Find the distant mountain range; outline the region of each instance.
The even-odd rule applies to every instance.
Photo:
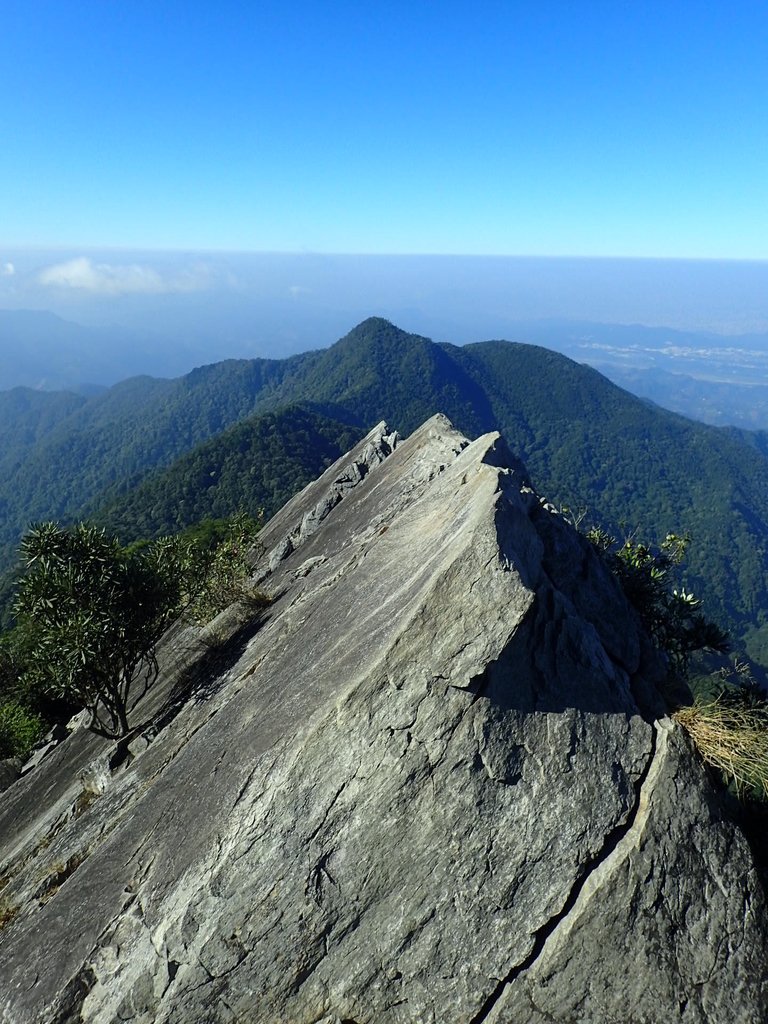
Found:
[[[0,394],[0,429],[5,442],[0,458],[0,538],[5,566],[10,565],[17,540],[30,520],[51,517],[68,520],[87,514],[120,531],[125,540],[181,527],[205,515],[222,515],[239,505],[271,511],[381,418],[405,435],[438,410],[470,436],[497,428],[526,463],[539,492],[574,515],[602,524],[620,536],[636,529],[641,537],[661,539],[668,532],[690,532],[693,541],[687,573],[687,584],[706,599],[708,613],[733,629],[752,658],[768,666],[768,446],[764,435],[705,426],[637,399],[589,368],[541,347],[498,341],[455,347],[408,334],[382,319],[368,319],[330,348],[280,360],[230,360],[203,367],[174,381],[137,377],[96,395],[44,394],[21,389]]]
[[[729,336],[634,324],[630,325],[556,319],[509,321],[503,335],[506,339],[550,348],[599,370],[618,385],[665,408],[713,425],[728,425],[749,429],[768,429],[768,335]],[[258,356],[280,357],[323,345],[322,339],[335,336],[329,324],[318,315],[315,334],[307,327],[300,333],[305,344],[297,344],[299,339],[276,335],[265,310],[252,311],[250,334],[242,322],[234,339],[226,333],[215,342],[193,330],[195,308],[189,308],[190,328],[181,334],[163,335],[159,320],[154,329],[79,325],[48,312],[0,309],[0,391],[20,386],[43,390],[68,390],[89,396],[133,375],[177,377],[197,366],[233,356]],[[453,337],[448,322],[443,337]]]

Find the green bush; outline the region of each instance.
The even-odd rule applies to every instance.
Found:
[[[0,759],[18,756],[26,756],[43,734],[44,726],[41,718],[14,701],[8,701],[0,704]]]
[[[15,611],[18,626],[0,641],[0,702],[12,697],[19,712],[41,695],[59,697],[91,711],[90,729],[107,737],[123,736],[129,731],[128,712],[154,682],[159,670],[156,654],[157,643],[173,621],[184,613],[197,622],[206,622],[237,599],[261,604],[265,599],[248,589],[248,554],[260,525],[240,512],[229,521],[205,524],[191,538],[179,535],[124,548],[102,529],[82,522],[66,530],[52,521],[32,526],[20,546],[25,571],[19,580]],[[14,718],[18,730],[23,719]]]
[[[672,672],[686,675],[691,655],[696,651],[707,650],[719,653],[726,653],[730,647],[728,634],[702,613],[700,600],[683,588],[677,589],[674,585],[675,571],[683,559],[690,539],[669,533],[658,550],[630,538],[620,545],[602,530],[593,529],[586,535],[606,559],[617,577],[626,596],[637,612],[643,625],[659,648],[667,655]]]
[[[266,604],[266,597],[248,586],[250,571],[248,555],[256,540],[259,524],[241,511],[228,521],[224,530],[215,535],[215,539],[207,543],[194,543],[190,549],[190,568],[189,583],[192,591],[187,609],[188,617],[198,624],[205,624],[237,600],[256,606]]]
[[[44,523],[31,527],[21,545],[25,571],[19,583],[16,611],[17,654],[21,665],[20,684],[29,692],[40,692],[64,698],[90,710],[92,730],[113,738],[128,732],[128,706],[136,682],[146,691],[157,675],[156,644],[178,612],[184,592],[184,568],[172,545],[156,544],[129,552],[98,528],[82,523],[67,530],[54,523]]]

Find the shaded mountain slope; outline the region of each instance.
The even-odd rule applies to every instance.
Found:
[[[124,483],[102,498],[100,506],[88,511],[89,516],[126,542],[177,532],[207,517],[224,518],[240,507],[255,516],[261,510],[269,518],[293,495],[349,450],[362,434],[360,429],[338,423],[299,407],[293,406],[250,418],[223,432],[177,460],[169,468],[152,472],[136,487]]]
[[[92,506],[98,495],[126,479],[136,483],[155,467],[165,466],[200,443],[253,413],[258,393],[268,392],[272,381],[290,373],[295,361],[233,360],[198,369],[174,381],[145,377],[131,378],[86,401],[65,417],[35,446],[18,459],[15,470],[0,484],[0,549],[4,549],[4,561],[7,566],[19,536],[29,522],[42,518],[73,519]]]

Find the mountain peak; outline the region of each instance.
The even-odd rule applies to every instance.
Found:
[[[387,319],[380,317],[369,317],[358,324],[335,345],[341,345],[353,343],[391,342],[414,341],[426,342],[430,340],[408,332],[400,328]]]

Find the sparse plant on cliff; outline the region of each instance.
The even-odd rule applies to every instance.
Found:
[[[127,551],[99,528],[81,523],[68,530],[50,522],[33,525],[20,546],[26,571],[20,581],[15,611],[26,644],[22,678],[29,688],[62,696],[90,710],[92,730],[109,737],[122,736],[128,731],[128,706],[137,681],[145,691],[157,676],[156,644],[178,611],[184,588],[183,567],[168,546],[157,544],[138,551]]]
[[[124,548],[103,530],[83,522],[67,530],[50,521],[32,526],[20,546],[25,570],[19,582],[13,644],[19,688],[26,693],[58,696],[91,711],[90,729],[109,738],[125,735],[129,731],[128,712],[154,682],[158,674],[157,643],[170,624],[185,610],[195,621],[206,621],[237,599],[251,595],[246,584],[249,571],[247,555],[259,525],[241,512],[204,541],[177,536]]]
[[[188,617],[200,624],[208,622],[230,605],[237,601],[257,607],[267,603],[266,596],[247,585],[250,572],[247,553],[254,546],[260,523],[241,511],[230,519],[222,533],[209,545],[195,549],[191,561],[195,563],[191,572],[190,585],[191,594],[187,610]]]
[[[720,653],[729,651],[728,634],[702,613],[700,600],[682,587],[674,587],[673,573],[682,561],[690,542],[688,538],[669,533],[658,550],[630,537],[618,546],[614,538],[598,528],[587,533],[588,538],[608,561],[619,580],[626,596],[638,613],[643,624],[657,645],[667,655],[672,671],[685,674],[692,653],[705,649]]]
[[[609,562],[645,627],[657,645],[668,656],[671,672],[686,676],[691,654],[702,649],[725,654],[729,647],[727,634],[702,614],[700,601],[687,591],[673,587],[672,574],[684,556],[690,539],[669,533],[658,552],[630,538],[620,546],[605,532],[593,529],[587,536]],[[708,696],[699,696],[690,704],[673,710],[673,716],[691,737],[703,759],[718,770],[739,795],[747,794],[764,800],[768,794],[768,701],[746,672],[745,666],[737,661],[732,669],[721,672]]]
[[[692,705],[678,709],[673,716],[688,732],[704,760],[720,771],[739,794],[748,792],[764,799],[768,793],[768,702],[743,688],[730,687],[711,700],[696,699]]]
[[[20,909],[18,905],[0,898],[0,931],[8,926],[17,916]]]

